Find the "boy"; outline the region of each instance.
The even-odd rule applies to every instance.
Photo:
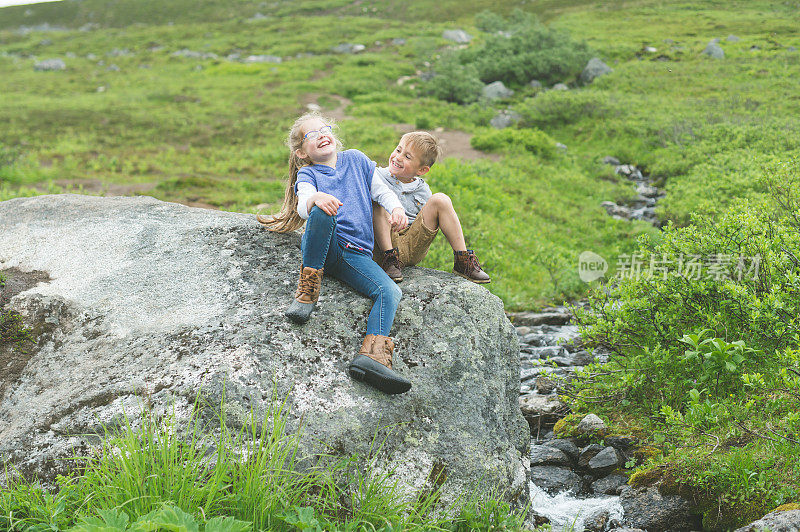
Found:
[[[441,155],[441,149],[436,138],[426,132],[417,131],[403,135],[398,145],[390,156],[388,168],[376,168],[373,178],[381,178],[399,198],[408,219],[409,227],[398,232],[392,232],[387,214],[383,209],[373,208],[373,218],[375,241],[375,259],[395,282],[403,281],[401,267],[415,265],[422,262],[439,228],[454,250],[454,273],[480,284],[489,283],[491,279],[482,269],[473,251],[467,249],[459,219],[448,196],[441,193],[432,194],[428,185],[421,178]]]

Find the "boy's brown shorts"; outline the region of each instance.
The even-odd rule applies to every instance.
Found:
[[[399,232],[392,231],[391,236],[392,246],[398,248],[399,252],[399,258],[404,266],[413,266],[421,262],[426,255],[438,231],[438,229],[432,231],[423,224],[422,216],[418,215],[410,226]],[[381,263],[382,256],[379,255],[380,250],[375,249],[375,261]]]

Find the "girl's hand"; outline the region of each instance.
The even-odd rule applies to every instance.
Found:
[[[395,231],[400,231],[404,229],[408,226],[408,219],[403,208],[399,207],[393,210],[391,214],[391,218],[390,222],[392,227]]]
[[[311,198],[313,201],[312,206],[316,205],[327,214],[330,216],[336,215],[339,207],[344,204],[339,199],[332,195],[322,192],[318,192]]]

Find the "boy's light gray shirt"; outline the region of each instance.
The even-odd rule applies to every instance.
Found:
[[[431,189],[422,178],[416,178],[414,182],[407,184],[401,182],[392,176],[388,168],[384,168],[376,167],[373,178],[379,178],[396,194],[399,199],[411,224],[425,205],[432,195]]]

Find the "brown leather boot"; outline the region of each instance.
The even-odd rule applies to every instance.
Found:
[[[307,322],[310,317],[311,313],[314,309],[319,296],[324,268],[316,269],[309,267],[302,267],[294,300],[284,314],[292,321],[301,324]]]
[[[479,262],[472,249],[464,251],[454,251],[454,265],[453,269],[454,273],[479,284],[485,284],[491,281],[490,276],[483,271]]]
[[[394,344],[390,337],[370,334],[365,337],[359,352],[349,366],[348,371],[352,378],[366,383],[387,394],[399,394],[408,391],[411,387],[411,383],[392,369],[392,357]]]
[[[384,270],[391,279],[397,283],[401,282],[403,280],[402,269],[403,266],[399,258],[399,251],[397,247],[384,252],[382,266]]]

